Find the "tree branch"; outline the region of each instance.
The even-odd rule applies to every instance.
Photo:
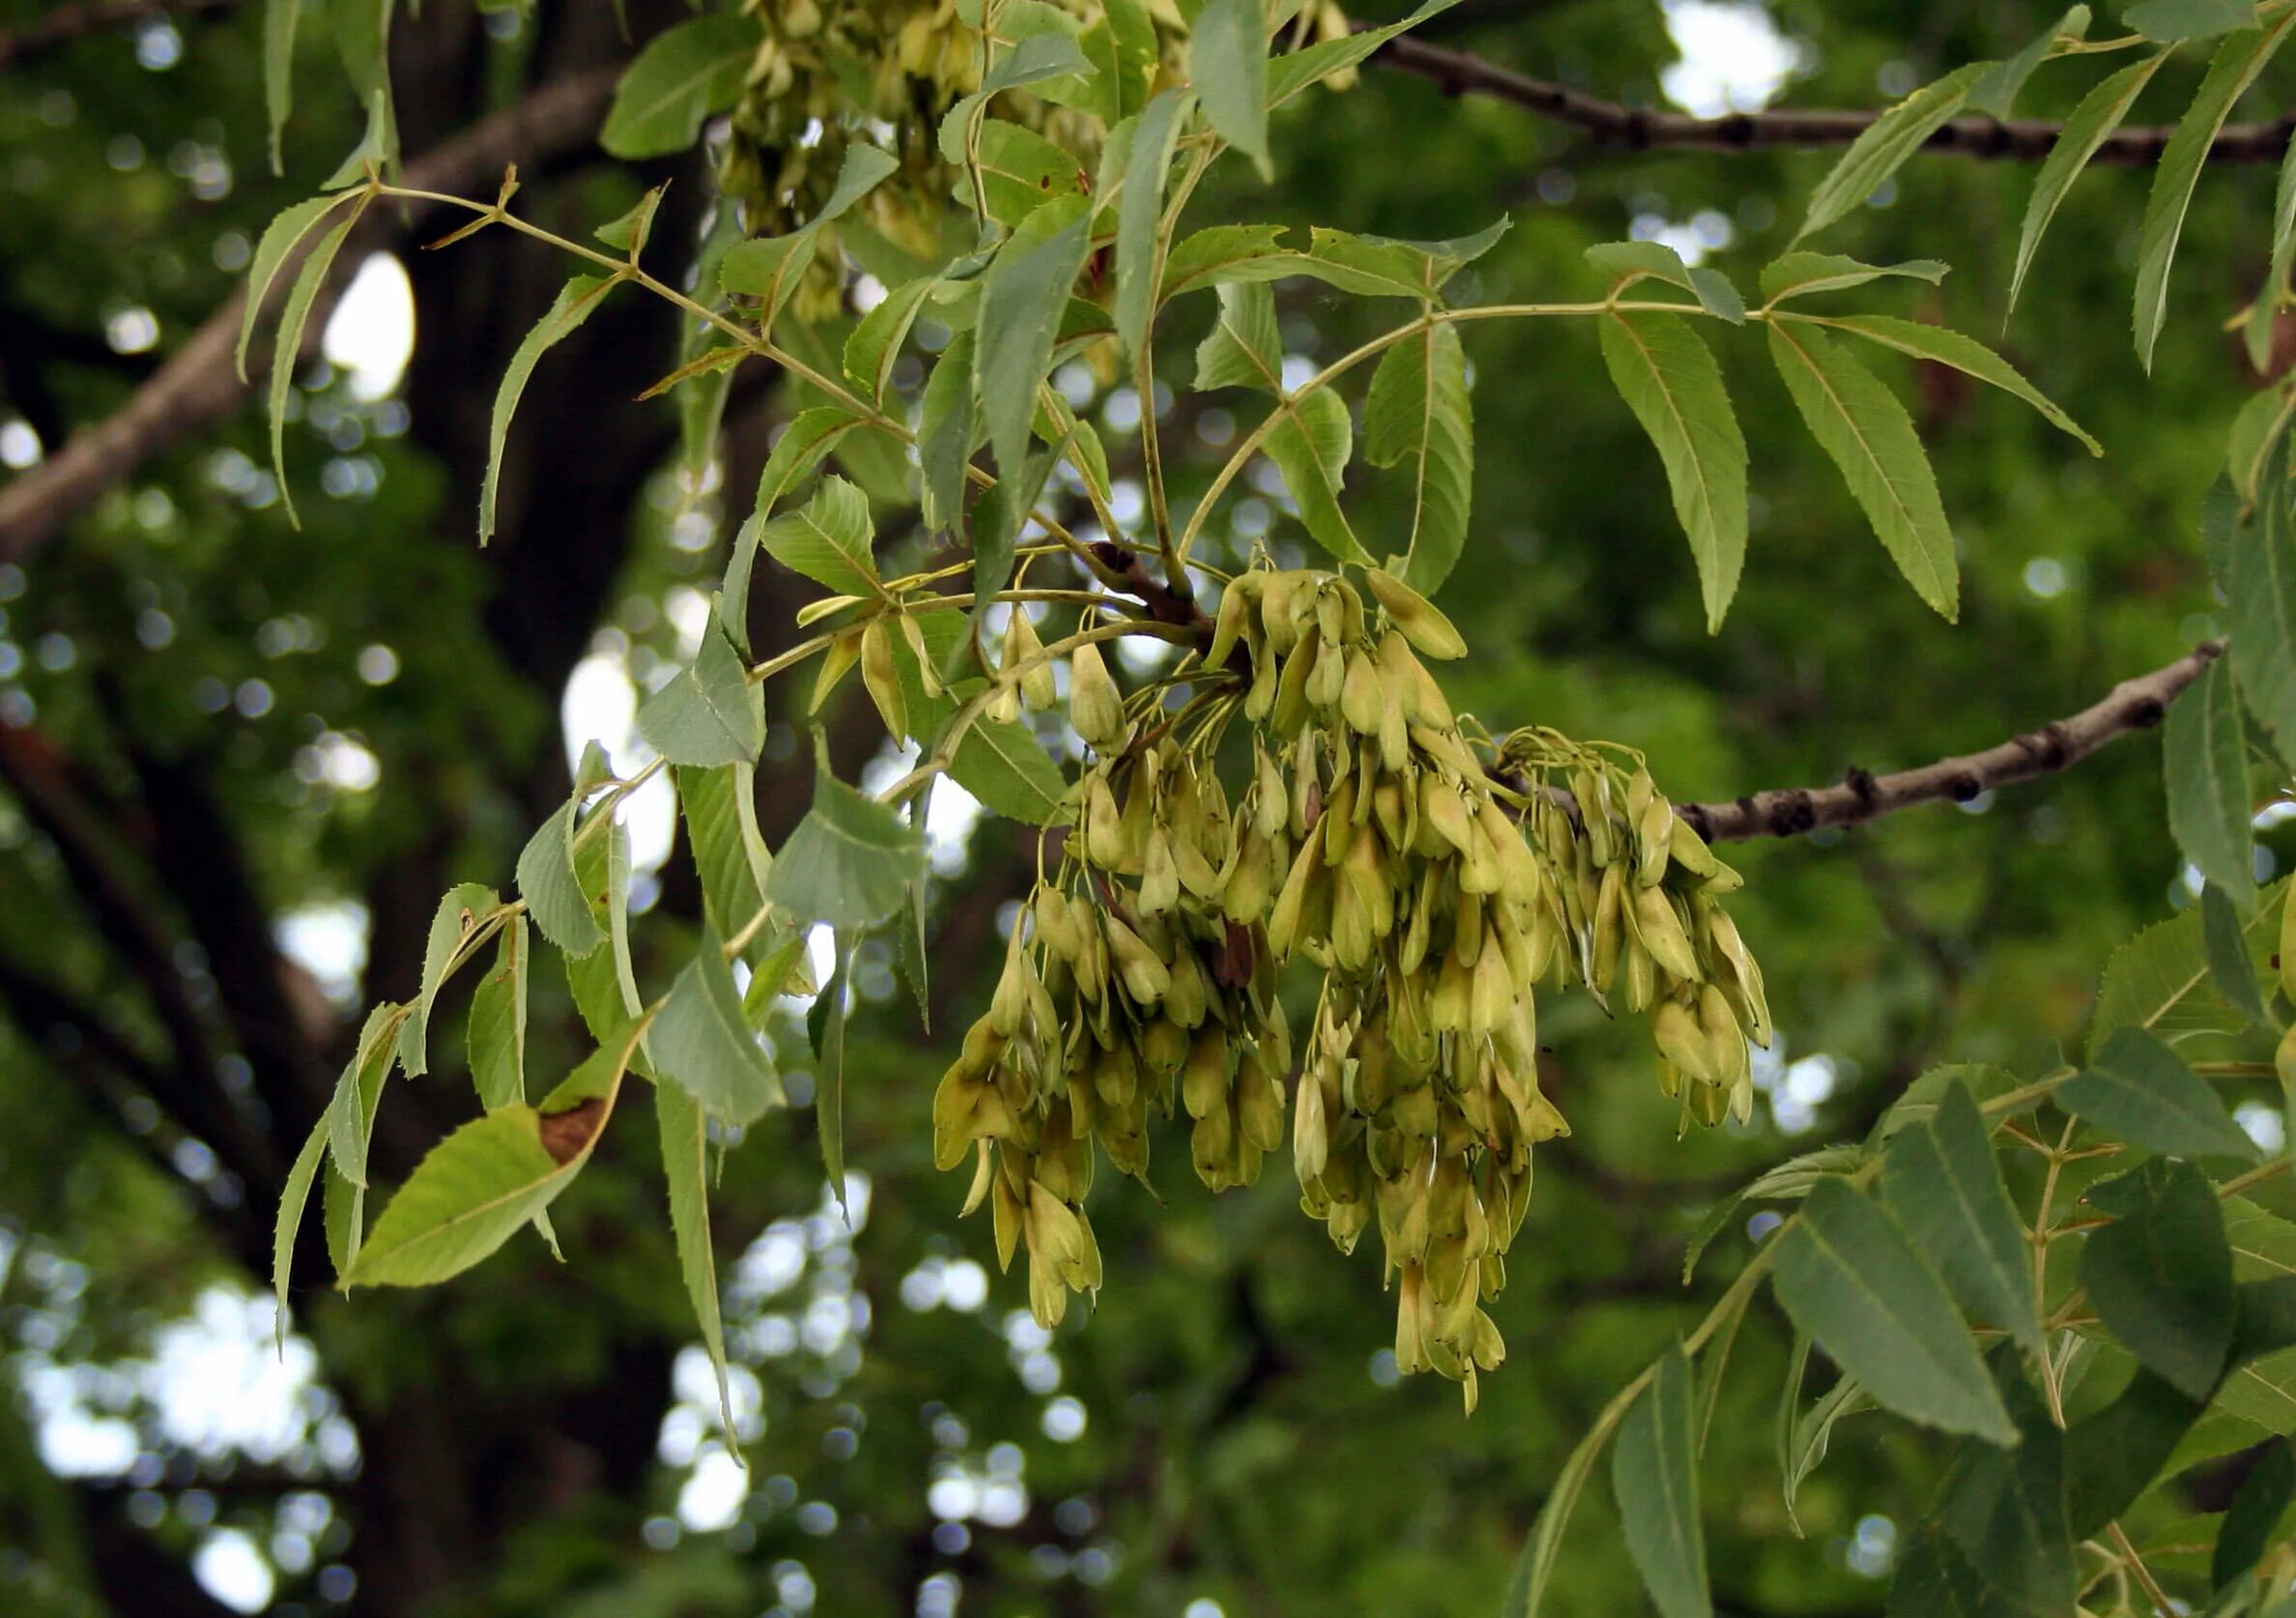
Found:
[[[90,1006],[52,983],[0,957],[0,1006],[29,1041],[44,1047],[62,1074],[79,1074],[92,1108],[109,1119],[121,1138],[173,1184],[185,1178],[171,1152],[178,1138],[190,1137],[215,1146],[194,1119],[215,1116],[214,1098],[204,1075],[168,1070],[137,1051]],[[261,1212],[249,1204],[243,1191],[229,1202],[211,1198],[201,1214],[215,1224],[231,1252],[253,1273],[260,1274],[269,1257],[272,1233]],[[158,1110],[170,1128],[157,1131],[151,1119],[137,1119],[133,1105],[138,1095]],[[244,1178],[227,1154],[229,1142],[217,1154],[244,1188]],[[63,1040],[77,1041],[76,1055]]]
[[[153,456],[236,410],[251,390],[237,378],[234,357],[244,296],[243,286],[109,419],[77,434],[57,452],[0,491],[0,562],[21,563],[50,541],[65,524]],[[590,140],[618,75],[617,66],[570,76],[535,92],[516,105],[487,118],[405,167],[405,182],[413,188],[453,192],[494,180],[507,164],[576,148]],[[394,208],[373,208],[349,245],[349,260],[406,237],[434,213],[437,205],[412,200]],[[315,350],[346,276],[338,276],[319,295],[306,329],[306,349]]]
[[[236,8],[244,0],[90,0],[86,3],[60,7],[44,17],[12,33],[0,34],[0,68],[6,68],[90,34],[164,17],[216,13]]]
[[[2079,712],[2016,737],[1990,749],[1879,777],[1853,767],[1840,784],[1825,788],[1770,790],[1724,803],[1683,804],[1677,812],[1708,842],[1794,835],[1824,826],[1856,823],[1918,803],[1947,799],[1964,803],[1994,788],[2062,770],[2118,737],[2159,724],[2171,701],[2225,650],[2222,639],[2203,642],[2171,664],[2117,684],[2103,700]]]
[[[1388,42],[1370,60],[1431,80],[1452,96],[1475,94],[1505,101],[1592,135],[1599,142],[1635,151],[1658,149],[1714,152],[1846,146],[1876,123],[1879,110],[1777,110],[1708,118],[1626,105],[1515,72],[1473,53],[1441,47],[1405,35]],[[1969,115],[1951,120],[1929,137],[1927,150],[1985,159],[2035,161],[2051,153],[2063,127],[2057,123]],[[2224,126],[2208,154],[2212,161],[2280,161],[2296,130],[2296,116],[2266,122]],[[2092,161],[2142,166],[2157,162],[2174,130],[2169,125],[2120,129],[2105,140]]]

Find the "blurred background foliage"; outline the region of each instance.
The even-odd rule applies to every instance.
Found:
[[[480,553],[471,522],[493,380],[563,273],[537,247],[494,237],[402,258],[418,341],[402,376],[358,340],[395,284],[381,266],[299,379],[289,453],[303,530],[286,524],[251,408],[144,464],[53,543],[0,569],[0,1599],[10,1612],[572,1614],[1488,1614],[1562,1457],[1619,1381],[1708,1303],[1755,1236],[1735,1228],[1686,1291],[1680,1245],[1719,1192],[1794,1150],[1858,1133],[1915,1073],[1945,1058],[2031,1065],[2078,1034],[2109,948],[2190,898],[2166,831],[2155,739],[2120,742],[2067,775],[1842,831],[1741,848],[1740,926],[1764,961],[1780,1038],[1754,1125],[1677,1139],[1641,1038],[1568,997],[1544,1006],[1552,1094],[1577,1132],[1549,1148],[1497,1315],[1512,1351],[1468,1420],[1449,1383],[1395,1377],[1376,1260],[1341,1257],[1299,1212],[1288,1170],[1214,1201],[1162,1146],[1151,1198],[1106,1175],[1093,1204],[1108,1285],[1048,1342],[928,1151],[930,1090],[993,970],[1001,917],[1029,870],[1021,828],[986,820],[937,853],[933,1031],[922,1034],[883,947],[866,948],[847,1083],[853,1228],[826,1199],[807,1109],[770,1117],[726,1156],[716,1216],[749,1473],[729,1459],[671,1255],[649,1129],[616,1131],[556,1214],[568,1263],[528,1238],[438,1293],[337,1298],[304,1280],[282,1356],[262,1287],[276,1184],[372,999],[410,993],[434,896],[455,880],[504,885],[526,829],[564,794],[568,723],[626,746],[628,696],[689,650],[724,536],[789,404],[764,377],[735,385],[716,481],[685,509],[669,409],[625,402],[674,359],[665,312],[631,300],[547,360],[511,436],[501,535]],[[2125,334],[2142,173],[2100,168],[2074,192],[1999,346],[2109,447],[2098,461],[2010,399],[1910,362],[1893,371],[1936,460],[1965,565],[1962,622],[1946,626],[1901,585],[1745,331],[1716,337],[1752,450],[1755,513],[1743,588],[1712,637],[1655,456],[1605,382],[1592,331],[1549,321],[1471,329],[1478,447],[1472,540],[1441,599],[1476,650],[1445,675],[1459,708],[1639,745],[1679,801],[1826,781],[1990,745],[2167,660],[2213,627],[2196,508],[2253,378],[2222,324],[2262,276],[2268,165],[2209,171],[2187,230],[2175,310],[2149,378]],[[358,108],[306,82],[284,179],[267,171],[256,8],[191,4],[0,59],[0,457],[15,476],[109,413],[230,294],[261,226],[356,142]],[[1831,155],[1628,153],[1380,66],[1278,120],[1276,184],[1229,164],[1194,212],[1429,238],[1516,221],[1472,274],[1488,298],[1592,297],[1587,244],[1656,232],[1752,284]],[[1731,89],[1798,106],[1876,106],[1963,61],[2015,50],[2054,6],[1467,0],[1430,37],[1614,99],[1722,111]],[[1741,1614],[1878,1613],[1896,1537],[1939,1474],[1942,1441],[1901,1427],[1850,1421],[1788,1526],[1770,1448],[1788,1332],[1765,1301],[1738,1341],[1703,1473],[1717,1604]],[[533,17],[429,0],[393,47],[410,155],[537,86],[627,54],[609,7],[544,0]],[[1935,255],[1957,269],[1899,312],[1998,334],[2029,167],[1938,156],[1917,159],[1824,246],[1874,262]],[[709,188],[702,158],[633,168],[578,142],[521,165],[536,216],[574,235],[672,179],[658,252],[686,252]],[[1628,1612],[1642,1600],[1599,1488],[1558,1575],[1558,1611]],[[1289,353],[1329,359],[1371,333],[1378,309],[1289,283],[1279,305]],[[449,1072],[403,1091],[377,1160],[396,1175],[471,1107]],[[674,962],[700,910],[683,852],[655,850],[640,947]],[[810,767],[790,706],[769,743],[763,817],[777,841],[803,809]],[[1237,424],[1183,400],[1164,438],[1178,488],[1210,478]],[[1125,470],[1142,402],[1073,377]],[[1362,533],[1407,522],[1403,478],[1357,467]],[[1232,506],[1231,545],[1301,543],[1266,492]],[[581,1054],[562,992],[536,1003],[536,1072]],[[2095,76],[2076,62],[2044,70],[2021,111],[2061,116]],[[866,765],[882,735],[858,699],[835,710],[840,770]],[[771,650],[801,590],[761,576],[756,621]],[[2138,113],[2172,119],[2199,72],[2179,62]],[[46,23],[43,0],[3,0],[0,38]],[[1182,376],[1207,303],[1165,332]],[[639,39],[683,9],[631,0]]]

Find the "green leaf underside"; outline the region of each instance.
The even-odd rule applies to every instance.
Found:
[[[843,930],[860,930],[892,913],[904,900],[909,884],[924,871],[923,838],[887,806],[824,773],[818,783],[813,806],[778,853],[766,885],[766,898],[796,916]]]
[[[2081,1281],[2101,1321],[2138,1361],[2195,1401],[2206,1401],[2218,1383],[2236,1319],[2233,1266],[2214,1191],[2194,1165],[2155,1158],[2129,1173],[2092,1187],[2085,1200],[2115,1219],[2084,1238],[2080,1264]]]
[[[1139,116],[1117,207],[1115,323],[1127,351],[1136,354],[1146,339],[1154,306],[1157,232],[1165,182],[1190,101],[1190,93],[1177,87],[1159,91]]]
[[[2005,1445],[2016,1442],[2016,1430],[1953,1301],[1893,1220],[1880,1207],[1836,1178],[1814,1185],[1801,1213],[1780,1233],[1776,1268],[1776,1292],[1791,1317],[1880,1403],[1912,1420]]]
[[[1969,64],[1922,88],[1881,114],[1853,143],[1813,191],[1796,240],[1816,233],[1865,202],[1937,130],[1959,112],[1974,86],[1994,65],[1990,63]]]
[[[2246,741],[2232,666],[2220,656],[2170,704],[2165,728],[2163,758],[2169,827],[2181,852],[2211,881],[2244,903],[2253,887],[2252,806]]]
[[[841,933],[836,939],[836,966],[813,1011],[819,1021],[819,1030],[816,1038],[817,1083],[815,1105],[818,1138],[827,1181],[842,1208],[847,1197],[843,1108],[844,1055],[849,1004],[849,979],[857,937]]]
[[[704,767],[755,762],[763,743],[765,727],[761,686],[749,679],[748,670],[715,610],[703,633],[694,663],[642,704],[636,720],[641,736],[671,764]]]
[[[1847,315],[1824,318],[1827,326],[1854,333],[1915,358],[1945,364],[2020,398],[2056,427],[2079,440],[2092,454],[2101,455],[2104,448],[2003,359],[1979,341],[1949,329],[1887,316]]]
[[[2255,520],[2233,525],[2227,537],[2224,584],[2230,631],[2229,656],[2238,685],[2251,712],[2271,732],[2282,761],[2296,761],[2296,535],[2290,521],[2286,465],[2290,453],[2283,434],[2258,477]]]
[[[1220,137],[1253,160],[1264,178],[1273,174],[1267,136],[1268,90],[1268,39],[1261,0],[1209,0],[1192,21],[1190,66],[1207,121]]]
[[[1770,350],[1796,406],[1815,438],[1834,462],[1897,566],[1925,601],[1950,621],[1958,617],[1958,562],[1928,456],[1903,405],[1870,371],[1805,324],[1769,323]]]
[[[752,770],[736,765],[705,769],[681,766],[674,770],[677,797],[703,892],[707,919],[722,937],[732,937],[748,927],[763,905],[762,884],[771,860],[761,845],[751,841],[740,810],[741,798],[755,790]]]
[[[2009,297],[2013,309],[2041,240],[2065,196],[2104,142],[2118,127],[2167,57],[2165,52],[2124,68],[2101,82],[2077,105],[2041,166],[2023,219]]]
[[[2199,1035],[2236,1033],[2244,1023],[2214,986],[2205,956],[2201,915],[2192,908],[2140,932],[2110,958],[2101,986],[2087,1048],[2093,1063],[2113,1032],[2124,1026],[2145,1027],[2170,1043]],[[2276,883],[2242,925],[2253,960],[2276,941],[2285,882]]]
[[[763,35],[762,25],[753,16],[715,14],[680,23],[652,38],[623,72],[598,139],[612,156],[631,159],[667,156],[692,147],[707,115],[732,105]]]
[[[1020,467],[1029,439],[1038,385],[1048,370],[1055,337],[1071,287],[1083,266],[1088,245],[1089,210],[1080,198],[1059,198],[1033,212],[1009,240],[984,278],[974,354],[974,388],[1000,473],[1010,475]]]
[[[516,867],[517,885],[535,923],[548,940],[573,958],[588,956],[605,941],[605,932],[598,927],[577,872],[573,843],[578,799],[570,799],[539,826],[523,850]]]
[[[1345,401],[1328,389],[1277,403],[1277,423],[1262,440],[1262,448],[1278,469],[1310,535],[1337,560],[1370,565],[1372,560],[1358,540],[1339,503],[1344,469],[1352,452],[1352,422]]]
[[[284,432],[286,408],[311,308],[340,248],[363,214],[363,204],[357,206],[320,240],[301,263],[284,303],[273,353],[269,389],[269,409],[273,466],[284,509],[293,525],[300,527],[284,464]]]
[[[2279,173],[2274,199],[2271,256],[2263,285],[2253,303],[2244,338],[2252,364],[2259,372],[2267,371],[2281,304],[2281,295],[2287,287],[2291,265],[2296,263],[2296,132],[2292,134]]]
[[[1364,453],[1371,465],[1390,468],[1407,459],[1412,463],[1412,523],[1400,571],[1406,585],[1430,597],[1449,574],[1463,549],[1469,526],[1473,487],[1473,419],[1464,351],[1454,326],[1447,323],[1427,326],[1387,352],[1373,374],[1364,405]]]
[[[721,617],[740,652],[748,655],[747,602],[758,551],[773,519],[773,508],[849,431],[865,423],[843,407],[818,407],[799,413],[776,442],[762,473],[753,512],[738,529],[725,578]]]
[[[295,246],[307,237],[325,216],[347,200],[348,192],[314,197],[286,207],[267,224],[253,252],[242,307],[241,330],[235,352],[237,373],[243,381],[247,380],[246,361],[256,326],[268,294]]]
[[[264,26],[264,77],[271,167],[274,176],[283,172],[282,135],[292,108],[292,71],[298,21],[301,8],[301,0],[266,0]]]
[[[1653,1378],[1622,1419],[1613,1452],[1613,1487],[1630,1555],[1662,1618],[1704,1618],[1712,1611],[1707,1585],[1706,1556],[1698,1513],[1692,1378],[1688,1362],[1678,1341],[1658,1360]]]
[[[2167,314],[2168,282],[2184,221],[2207,154],[2239,97],[2249,88],[2296,24],[2296,14],[2289,14],[2261,30],[2249,30],[2229,37],[2219,49],[2200,87],[2162,154],[2139,231],[2135,307],[2136,347],[2147,371]]]
[[[1789,1520],[1801,1532],[1794,1509],[1801,1486],[1825,1459],[1834,1428],[1844,1419],[1874,1408],[1873,1400],[1853,1378],[1843,1375],[1805,1411],[1798,1412],[1783,1431],[1783,1446],[1780,1457],[1783,1490]]]
[[[489,1112],[524,1101],[524,1071],[528,1004],[528,987],[531,949],[526,913],[508,915],[502,927],[495,966],[479,982],[473,996],[466,1047],[474,1083],[482,1107]]]
[[[1821,1177],[1851,1173],[1865,1164],[1869,1155],[1862,1146],[1839,1143],[1798,1155],[1758,1176],[1746,1186],[1716,1203],[1703,1220],[1686,1247],[1682,1277],[1686,1286],[1707,1247],[1734,1219],[1738,1209],[1749,1200],[1800,1200]]]
[[[1748,522],[1747,451],[1717,363],[1691,325],[1680,316],[1615,311],[1599,321],[1601,350],[1614,384],[1659,452],[1666,471],[1677,516],[1687,535],[1698,570],[1709,631],[1719,630],[1742,570]]]
[[[639,1035],[633,1024],[617,1042],[592,1055],[538,1108],[520,1104],[466,1123],[432,1149],[385,1209],[343,1280],[343,1286],[427,1286],[450,1278],[489,1256],[560,1195],[586,1163],[612,1109]]]
[[[363,1189],[367,1179],[366,1162],[372,1125],[382,1089],[398,1055],[397,1044],[407,1009],[386,1003],[369,1011],[354,1054],[337,1080],[328,1112],[330,1167],[354,1186]]]
[[[2128,1026],[2113,1029],[2086,1069],[2054,1091],[2054,1099],[2069,1112],[2147,1150],[2183,1156],[2228,1156],[2253,1161],[2260,1153],[2253,1140],[2235,1123],[2219,1097],[2156,1033],[2143,1027]]]
[[[2214,37],[2257,25],[2255,0],[2143,0],[2126,7],[2122,14],[2127,25],[2151,40],[2165,43]]]
[[[282,1347],[288,1322],[288,1296],[295,1247],[314,1181],[328,1152],[329,1121],[324,1115],[312,1128],[291,1168],[281,1191],[274,1220],[273,1276],[275,1304],[275,1335]]]
[[[1276,57],[1267,64],[1267,100],[1271,109],[1281,105],[1313,84],[1366,59],[1388,41],[1457,4],[1459,0],[1425,0],[1409,14],[1396,22],[1377,27],[1358,26],[1355,32],[1341,38],[1330,39]]]
[[[661,1084],[653,1087],[658,1130],[666,1176],[672,1227],[681,1274],[716,1380],[723,1429],[731,1441],[736,1430],[731,1401],[721,1308],[715,1274],[710,1214],[707,1203],[707,1159],[709,1144],[706,1114],[677,1084]]]
[[[1944,262],[1934,260],[1909,260],[1885,266],[1871,265],[1843,255],[1797,250],[1786,253],[1762,270],[1759,279],[1764,295],[1772,304],[1797,297],[1856,287],[1884,277],[1906,277],[1937,285],[1950,270]]]
[[[2204,887],[2201,899],[2203,943],[2211,979],[2227,1003],[2253,1026],[2270,1029],[2276,1026],[2264,1003],[2253,964],[2251,960],[2238,906],[2219,887],[2211,882]]]
[[[734,1126],[745,1126],[784,1101],[780,1080],[760,1040],[747,1022],[717,933],[705,927],[694,958],[681,969],[652,1025],[647,1041],[647,1055],[663,1076],[687,1092],[709,1114]]]
[[[1882,1192],[1885,1203],[1960,1301],[1981,1320],[2009,1332],[2029,1354],[2043,1353],[2042,1329],[2033,1292],[2030,1247],[1998,1170],[1982,1114],[1966,1085],[1951,1083],[1930,1117],[1894,1135],[1883,1158]]]
[[[604,294],[615,284],[613,277],[584,274],[571,277],[561,288],[549,310],[535,324],[511,356],[499,386],[491,415],[487,467],[482,483],[478,527],[478,542],[484,546],[495,533],[499,477],[508,428],[520,399],[542,354],[581,326],[603,301]]]
[[[838,593],[868,595],[877,592],[878,578],[873,552],[873,531],[868,499],[859,486],[834,474],[823,478],[813,499],[803,508],[772,519],[762,530],[760,541],[767,555]],[[829,426],[824,422],[815,428],[826,439]]]
[[[447,891],[437,908],[427,934],[421,986],[401,1028],[398,1060],[409,1078],[423,1077],[428,1071],[427,1037],[429,1014],[438,992],[466,941],[500,909],[498,895],[481,883],[462,883]]]
[[[1969,109],[2005,121],[2012,115],[2016,100],[2032,73],[2050,54],[2059,37],[2084,40],[2092,17],[2089,6],[2078,5],[2070,8],[2057,22],[2037,35],[2011,59],[1996,65],[1972,87],[1967,102]]]

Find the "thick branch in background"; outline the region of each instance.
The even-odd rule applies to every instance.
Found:
[[[2159,724],[2171,702],[2224,650],[2224,641],[2211,639],[2160,670],[2120,682],[2100,703],[1978,753],[1943,759],[1912,769],[1878,776],[1852,767],[1841,784],[1818,789],[1778,789],[1739,797],[1732,802],[1682,805],[1679,813],[1708,842],[1794,835],[1824,826],[1857,823],[1918,803],[1946,800],[1966,803],[1989,790],[2062,770],[2120,736]]]
[[[87,0],[86,4],[61,5],[43,18],[12,32],[0,33],[0,69],[15,65],[88,35],[175,15],[194,16],[237,8],[244,0]]]
[[[207,429],[241,405],[251,390],[237,377],[234,357],[244,295],[244,286],[111,418],[72,437],[60,450],[0,491],[0,562],[22,563],[144,462],[183,439]],[[451,193],[493,183],[512,161],[534,161],[588,143],[611,97],[619,68],[601,68],[559,81],[477,124],[406,165],[405,184]],[[417,201],[372,208],[347,249],[346,263],[404,238],[428,220],[438,206]],[[337,275],[319,295],[306,330],[306,352],[315,352],[330,312],[348,276]]]
[[[1472,94],[1502,100],[1592,135],[1602,143],[1635,150],[1663,149],[1713,152],[1848,146],[1882,115],[1879,110],[1776,110],[1708,118],[1628,105],[1527,75],[1469,52],[1435,46],[1405,34],[1376,51],[1372,61],[1431,80],[1452,96]],[[2035,161],[2049,155],[2063,128],[2058,123],[1970,115],[1950,120],[1928,138],[1926,150],[1988,159]],[[2296,116],[2223,128],[2209,151],[2212,162],[2281,161],[2296,130]],[[2091,161],[2135,165],[2156,164],[2173,132],[2173,126],[2123,128],[2105,139]]]

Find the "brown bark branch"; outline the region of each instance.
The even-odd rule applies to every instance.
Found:
[[[44,17],[13,32],[0,34],[0,69],[19,63],[90,34],[169,16],[191,16],[236,9],[244,0],[90,0],[86,3],[60,7]]]
[[[2015,737],[1982,752],[1941,760],[1908,770],[1878,776],[1853,768],[1842,783],[1827,788],[1768,790],[1729,802],[1681,805],[1679,812],[1708,842],[1794,835],[1824,826],[1857,823],[1918,803],[1942,800],[1966,802],[1992,789],[2062,770],[2122,735],[2159,724],[2171,701],[2225,650],[2223,640],[2210,640],[2161,669],[2118,683],[2103,700],[2074,714]]]
[[[1370,60],[1432,81],[1452,96],[1475,94],[1505,101],[1591,135],[1603,144],[1638,151],[1654,149],[1715,152],[1846,146],[1857,138],[1882,115],[1875,110],[1781,110],[1733,114],[1712,118],[1625,105],[1515,72],[1472,53],[1430,44],[1406,35],[1387,43]],[[2063,128],[2054,122],[1970,115],[1950,120],[1930,137],[1925,149],[1973,158],[2029,161],[2047,157]],[[2296,130],[2296,117],[2224,127],[2210,150],[2210,160],[2222,162],[2280,161]],[[2174,127],[2126,127],[2108,137],[2091,160],[2127,165],[2157,163]]]
[[[66,524],[146,461],[187,436],[202,431],[239,407],[251,390],[236,374],[234,356],[244,295],[243,286],[109,419],[73,436],[59,451],[0,490],[0,562],[22,563],[52,539]],[[495,180],[509,161],[528,161],[577,147],[589,140],[618,75],[618,66],[569,76],[487,118],[407,165],[404,182],[412,188],[453,192]],[[439,205],[413,201],[372,208],[347,248],[345,262],[404,238],[433,215]],[[306,331],[306,351],[314,350],[347,275],[337,275],[314,304]]]

